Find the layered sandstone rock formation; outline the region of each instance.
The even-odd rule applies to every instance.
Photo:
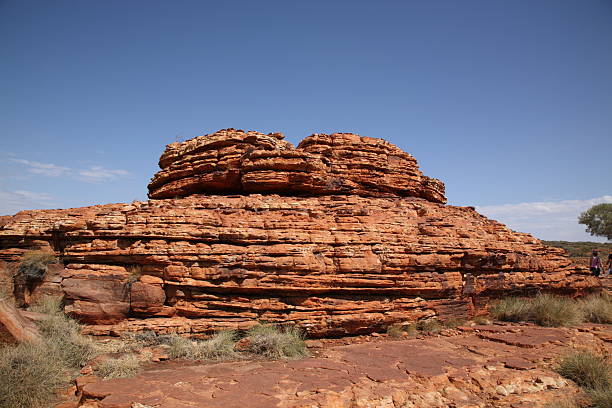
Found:
[[[278,193],[284,195],[348,195],[353,194],[368,197],[402,196],[421,197],[433,202],[445,203],[444,184],[438,180],[423,176],[414,158],[400,149],[386,141],[347,133],[323,134],[314,134],[306,138],[295,149],[279,132],[266,135],[256,132],[246,132],[227,129],[208,135],[197,137],[186,142],[169,144],[158,163],[162,170],[156,174],[149,185],[149,197],[153,199],[182,197],[196,193],[239,193]]]
[[[562,250],[548,247],[529,235],[513,232],[501,224],[481,216],[471,207],[446,206],[442,182],[422,176],[413,157],[385,141],[348,134],[312,135],[294,148],[278,135],[226,130],[168,146],[160,160],[161,169],[149,186],[151,201],[128,204],[113,204],[63,210],[24,211],[0,220],[0,261],[16,262],[25,249],[49,244],[59,255],[66,267],[45,277],[44,288],[60,288],[67,300],[66,310],[91,326],[89,332],[103,334],[149,329],[162,333],[174,332],[204,335],[221,328],[246,328],[260,321],[301,325],[312,336],[337,336],[382,330],[392,323],[435,316],[473,314],[493,296],[541,290],[574,294],[594,288],[598,282],[583,269],[573,266]]]

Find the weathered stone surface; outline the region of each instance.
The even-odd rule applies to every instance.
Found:
[[[604,342],[589,331],[564,328],[554,329],[512,325],[477,327],[451,336],[391,341],[380,338],[363,338],[357,344],[327,346],[314,350],[311,358],[286,361],[240,361],[202,364],[177,361],[153,364],[135,378],[89,381],[83,386],[83,404],[100,408],[117,408],[141,406],[169,407],[218,407],[287,408],[310,407],[326,408],[345,407],[479,408],[500,407],[542,407],[551,402],[573,398],[578,392],[578,387],[553,371],[554,364],[574,343],[601,354],[609,353]],[[499,336],[513,334],[538,339],[526,348],[520,344],[513,345],[479,338],[481,331]]]
[[[21,315],[20,311],[6,299],[0,298],[0,343],[5,342],[18,342],[25,341],[36,342],[40,341],[40,335],[36,326],[30,321]]]
[[[205,334],[222,327],[248,327],[258,319],[274,322],[302,324],[315,336],[343,335],[379,330],[394,322],[431,316],[468,313],[476,305],[485,304],[490,296],[543,289],[572,294],[596,285],[596,280],[563,256],[563,251],[545,246],[529,235],[514,232],[468,208],[447,206],[422,200],[399,198],[367,198],[354,196],[289,197],[255,194],[247,196],[193,196],[181,199],[77,209],[21,212],[0,231],[1,236],[26,236],[57,241],[66,267],[60,284],[69,302],[66,310],[90,324],[118,324],[113,330],[151,329]],[[142,265],[140,281],[129,286],[128,267]]]
[[[433,202],[446,202],[444,184],[440,181],[422,175],[413,157],[385,140],[366,137],[348,133],[315,134],[306,138],[295,148],[278,133],[265,135],[257,132],[226,129],[181,143],[169,144],[158,162],[162,170],[156,174],[149,185],[149,198],[176,198],[192,194],[243,193],[275,193],[299,195],[352,194],[363,196],[401,196],[420,197]]]
[[[599,282],[582,267],[573,265],[560,249],[548,247],[529,235],[515,232],[477,213],[473,208],[443,205],[443,185],[422,175],[412,157],[387,142],[348,134],[314,135],[307,138],[295,149],[278,135],[226,130],[167,147],[159,162],[162,169],[150,184],[151,197],[182,196],[177,198],[59,210],[26,211],[0,219],[0,260],[14,264],[26,249],[52,245],[65,266],[47,286],[62,291],[68,300],[66,310],[89,325],[89,333],[104,334],[151,329],[159,333],[178,332],[201,336],[222,328],[249,328],[258,320],[301,325],[313,337],[338,336],[383,330],[392,323],[434,316],[460,316],[486,307],[491,297],[539,291],[575,294],[596,288]],[[201,195],[224,191],[241,195]]]

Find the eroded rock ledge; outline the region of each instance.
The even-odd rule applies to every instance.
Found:
[[[368,197],[401,196],[420,197],[433,202],[446,203],[444,184],[440,181],[423,175],[413,157],[387,141],[348,133],[314,134],[306,138],[295,149],[280,133],[262,134],[257,132],[226,129],[181,143],[169,144],[158,162],[161,169],[154,177],[149,185],[149,197],[154,199],[183,197],[191,194],[246,193],[277,193],[285,195],[319,195],[350,194]]]
[[[384,330],[389,324],[435,316],[447,317],[473,314],[485,307],[491,297],[540,291],[574,294],[594,289],[600,283],[583,268],[574,266],[562,250],[546,246],[528,234],[517,233],[467,207],[444,206],[443,183],[422,176],[413,157],[384,141],[347,134],[312,135],[294,149],[278,135],[226,130],[167,147],[159,162],[162,169],[150,183],[151,201],[57,210],[26,211],[0,219],[0,263],[16,263],[26,249],[46,247],[55,251],[65,265],[49,271],[43,283],[21,297],[24,304],[47,292],[66,295],[66,311],[88,324],[90,334],[109,334],[150,329],[160,333],[176,332],[200,337],[219,329],[248,328],[258,321],[301,325],[311,337],[342,336]]]

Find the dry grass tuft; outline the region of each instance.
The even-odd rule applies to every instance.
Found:
[[[591,390],[602,390],[609,389],[611,385],[610,378],[612,372],[610,366],[603,357],[588,351],[576,351],[564,357],[557,368],[557,372],[563,376],[572,380],[582,387]]]
[[[421,332],[427,334],[436,334],[440,332],[445,329],[444,325],[441,321],[436,318],[431,318],[417,322],[416,329]]]
[[[612,387],[608,386],[608,388],[591,390],[587,391],[587,394],[591,402],[591,407],[596,408],[612,408]]]
[[[132,377],[138,374],[141,370],[141,361],[134,353],[126,356],[115,359],[108,359],[99,364],[97,368],[98,375],[105,379],[116,378],[121,378]]]
[[[126,268],[127,273],[128,271],[128,276],[127,280],[129,284],[131,284],[138,281],[142,275],[143,273],[143,269],[141,265],[131,265]]]
[[[255,354],[263,355],[268,358],[298,358],[306,356],[309,354],[305,343],[303,334],[298,328],[292,327],[279,328],[271,325],[256,325],[247,332],[247,336],[250,341],[249,351]]]
[[[235,357],[234,345],[237,339],[237,333],[234,331],[222,331],[217,333],[211,339],[200,341],[196,341],[178,336],[174,336],[170,337],[168,343],[170,347],[169,354],[171,358],[182,358],[192,360],[220,360]]]
[[[578,305],[582,312],[585,321],[593,323],[604,324],[612,324],[612,297],[606,293],[595,295],[591,295],[578,301]]]
[[[387,336],[394,338],[399,338],[403,336],[405,332],[408,336],[413,336],[417,334],[416,324],[407,322],[405,323],[397,323],[392,325],[387,328]]]
[[[491,315],[495,318],[504,321],[518,322],[523,321],[533,322],[539,325],[549,327],[568,326],[580,323],[582,320],[582,314],[580,310],[571,299],[544,294],[539,294],[533,298],[526,298],[510,297],[497,301],[491,308]]]
[[[53,252],[44,250],[34,250],[25,252],[19,264],[16,277],[26,282],[33,281],[38,281],[42,279],[47,271],[47,267],[49,264],[58,263],[58,259]]]
[[[55,392],[63,386],[67,385],[70,379],[61,361],[57,361],[55,354],[48,349],[44,344],[23,343],[16,346],[7,346],[0,348],[0,407],[23,408],[38,408],[49,407],[55,399]]]
[[[48,317],[38,323],[43,339],[42,343],[22,343],[16,346],[6,346],[0,347],[0,407],[31,408],[39,408],[51,406],[57,390],[69,383],[77,369],[96,355],[97,351],[93,341],[80,334],[80,326],[61,312],[61,299],[44,298],[32,309],[47,313]]]

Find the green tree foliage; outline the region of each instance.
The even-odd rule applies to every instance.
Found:
[[[612,240],[612,204],[608,203],[602,203],[594,206],[580,215],[578,219],[578,223],[586,225],[586,231],[593,235],[605,237],[609,240]]]

